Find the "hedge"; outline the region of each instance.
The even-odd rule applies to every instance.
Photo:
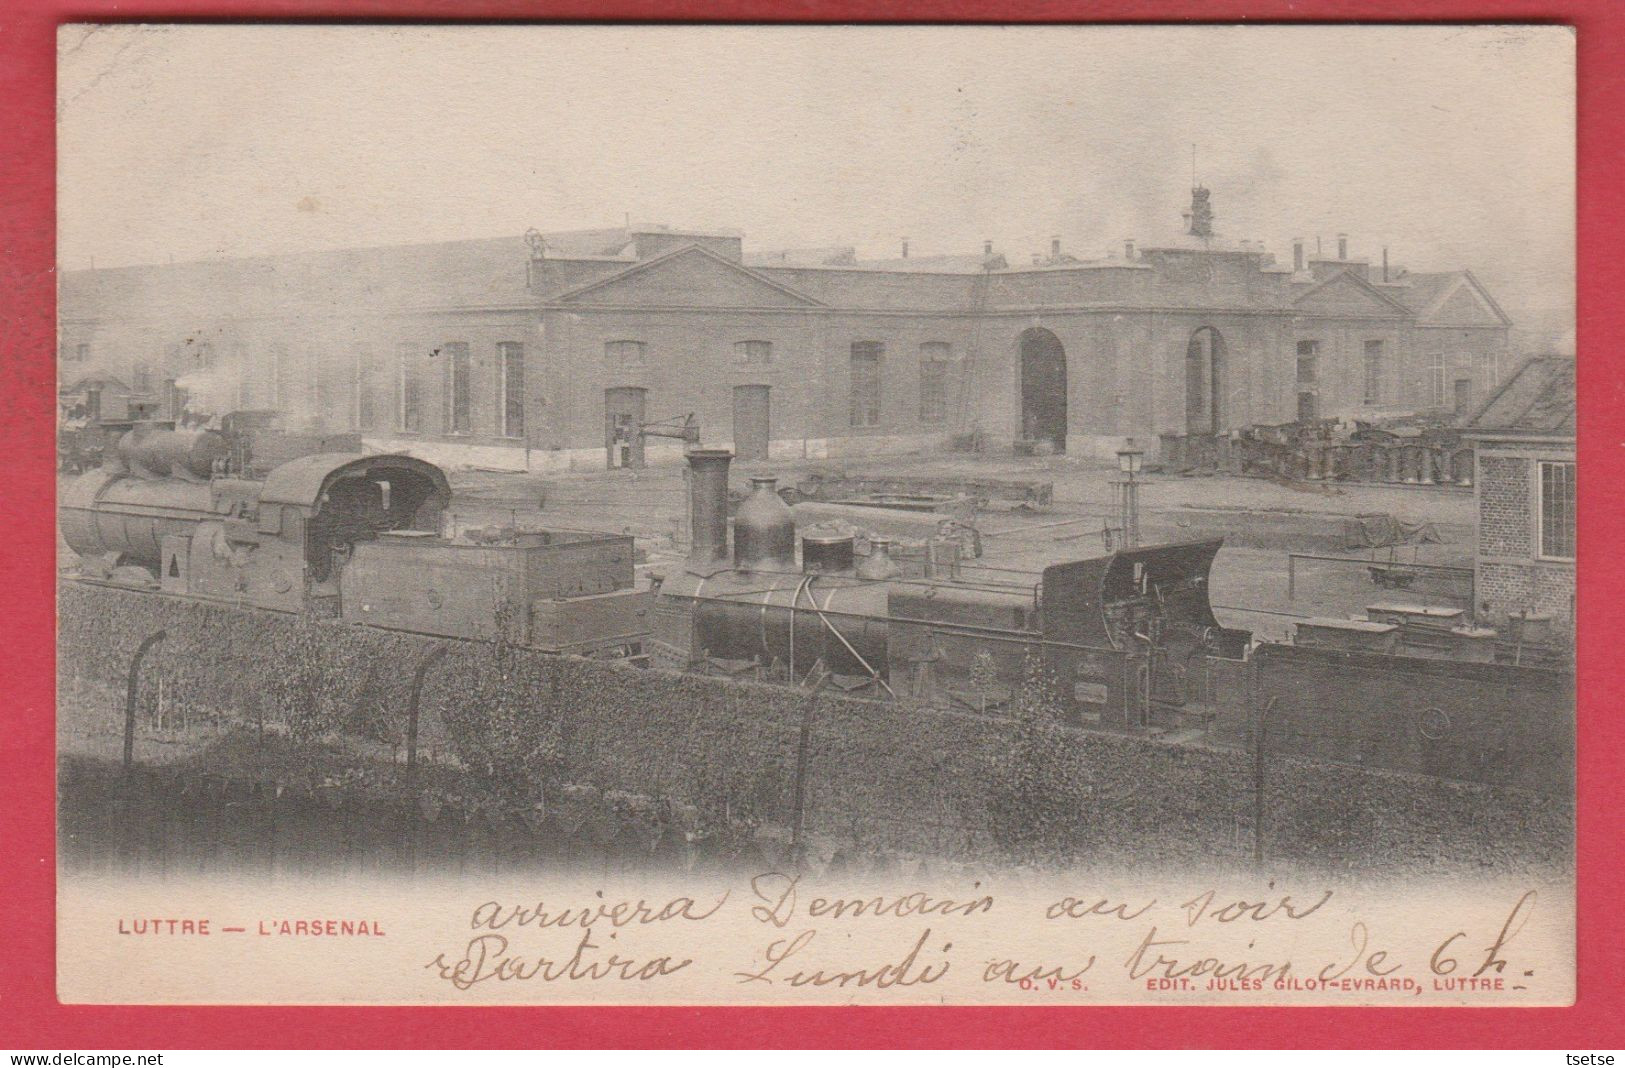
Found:
[[[69,582],[59,592],[61,675],[103,687],[114,718],[130,659],[142,639],[162,628],[168,636],[149,656],[143,678],[163,678],[169,700],[232,731],[270,733],[300,744],[351,738],[401,745],[413,672],[437,646],[446,650],[425,677],[423,731],[475,794],[487,792],[519,807],[556,802],[573,791],[646,798],[685,807],[700,824],[741,830],[790,826],[801,730],[808,728],[804,812],[808,831],[847,850],[1047,864],[1082,859],[1177,866],[1192,860],[1245,861],[1252,849],[1253,776],[1252,755],[1240,749],[1171,744],[1133,736],[1075,730],[1060,723],[1052,682],[1035,666],[1006,716],[988,717],[714,678],[684,676],[491,644],[449,641]],[[1283,758],[1270,761],[1264,839],[1272,860],[1349,871],[1439,866],[1513,872],[1569,864],[1573,805],[1514,790]]]

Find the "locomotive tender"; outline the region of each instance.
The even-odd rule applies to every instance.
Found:
[[[64,491],[59,514],[63,539],[82,559],[81,578],[256,608],[323,615],[380,627],[459,638],[500,639],[549,651],[604,655],[639,655],[646,598],[635,589],[632,537],[568,532],[501,532],[479,539],[440,536],[452,491],[441,468],[403,454],[361,455],[357,452],[304,452],[268,468],[264,462],[330,441],[273,440],[259,420],[227,420],[225,432],[141,424],[123,435],[101,466],[76,478]]]

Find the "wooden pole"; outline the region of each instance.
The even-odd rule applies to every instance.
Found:
[[[443,644],[437,646],[424,657],[415,671],[409,703],[406,746],[407,750],[407,767],[409,777],[415,774],[417,759],[417,751],[420,699],[423,686],[428,670],[446,654],[447,646]]]
[[[133,769],[133,752],[139,676],[140,667],[147,653],[152,647],[166,638],[166,630],[159,630],[142,641],[131,661],[128,674],[123,745],[123,772],[127,779]]]

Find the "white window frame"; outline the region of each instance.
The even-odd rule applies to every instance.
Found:
[[[524,389],[523,382],[525,371],[525,345],[516,341],[497,342],[497,376],[498,384],[497,407],[497,419],[500,437],[513,439],[523,438],[525,434]],[[519,413],[519,426],[516,431],[509,421],[509,347],[518,349],[520,382]]]
[[[422,397],[420,388],[413,397],[416,402],[417,426],[409,426],[407,417],[408,411],[407,399],[409,385],[416,387],[418,383],[411,381],[413,370],[412,354],[415,349],[410,342],[403,342],[397,345],[397,394],[396,426],[398,431],[404,433],[422,433]]]
[[[1435,408],[1443,408],[1446,402],[1446,380],[1448,368],[1448,360],[1443,352],[1429,355],[1430,363],[1427,369],[1428,383],[1430,398],[1429,406]]]
[[[1536,537],[1535,552],[1537,560],[1573,563],[1576,555],[1553,555],[1546,553],[1546,474],[1546,468],[1563,467],[1570,469],[1570,484],[1574,491],[1568,503],[1571,514],[1569,518],[1571,550],[1577,549],[1577,477],[1576,462],[1572,460],[1536,460],[1535,465],[1534,492],[1535,532]]]
[[[451,341],[441,346],[444,357],[444,415],[443,433],[447,436],[467,437],[473,434],[473,413],[472,392],[473,364],[471,348],[467,342]],[[467,373],[462,397],[467,416],[467,426],[462,429],[456,429],[457,401],[457,364],[459,357],[466,361]]]

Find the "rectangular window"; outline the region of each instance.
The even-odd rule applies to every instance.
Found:
[[[1441,407],[1445,404],[1446,382],[1446,363],[1443,352],[1429,354],[1430,363],[1427,371],[1429,404],[1433,407]]]
[[[450,342],[443,347],[442,353],[445,358],[446,374],[446,397],[445,429],[448,434],[468,434],[471,427],[470,396],[470,377],[471,373],[469,345],[462,342]]]
[[[353,414],[354,426],[359,430],[372,430],[375,422],[374,371],[372,354],[365,349],[360,349],[355,355],[353,389],[354,405]]]
[[[851,346],[850,425],[856,427],[878,426],[880,422],[881,394],[881,365],[885,345],[877,341],[854,342]]]
[[[324,394],[321,372],[321,360],[316,348],[308,348],[305,353],[305,390],[307,415],[313,418],[318,416],[323,412]]]
[[[499,367],[498,407],[501,422],[500,429],[502,436],[513,438],[524,437],[524,345],[514,342],[498,343]]]
[[[1364,345],[1364,381],[1363,400],[1366,405],[1378,405],[1382,403],[1383,342],[1379,340],[1367,340]]]
[[[945,421],[947,413],[948,372],[952,348],[946,343],[929,342],[921,345],[920,380],[920,421],[928,423],[936,423]]]
[[[616,340],[605,342],[605,359],[610,365],[620,367],[642,367],[645,361],[645,345],[642,341],[628,340]]]
[[[1539,463],[1539,541],[1541,558],[1572,560],[1575,556],[1576,501],[1576,465],[1572,462],[1551,462],[1543,461]]]
[[[399,404],[398,415],[399,429],[408,432],[419,432],[422,428],[421,386],[417,375],[414,357],[414,346],[410,343],[400,343],[397,352],[398,397]]]
[[[772,346],[770,342],[755,340],[735,342],[734,349],[736,363],[750,365],[763,365],[771,363]]]
[[[1306,340],[1297,342],[1296,380],[1301,385],[1314,385],[1318,380],[1318,358],[1320,344],[1318,340]]]
[[[285,346],[279,343],[271,348],[272,394],[272,408],[285,409],[290,405],[292,398],[291,380],[292,374],[292,366]]]

